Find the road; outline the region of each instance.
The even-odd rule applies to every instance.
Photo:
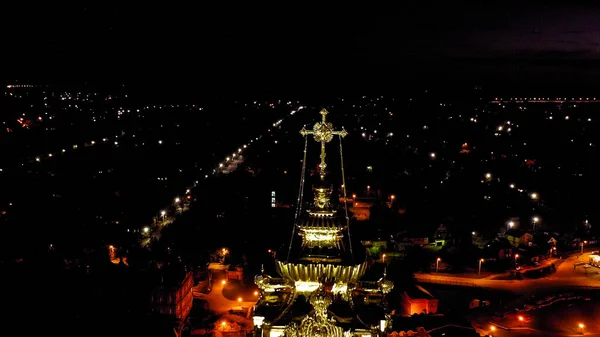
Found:
[[[546,277],[535,279],[511,280],[501,280],[486,278],[481,279],[458,277],[440,273],[425,274],[423,273],[415,274],[416,280],[421,283],[430,283],[472,287],[478,287],[509,291],[522,294],[527,294],[543,290],[550,290],[560,288],[596,288],[600,289],[600,277],[596,274],[597,268],[585,275],[579,267],[577,272],[573,270],[574,263],[588,261],[590,252],[580,256],[571,256],[561,263],[557,268],[557,272]]]
[[[244,309],[253,307],[256,303],[256,301],[248,302],[244,302],[232,301],[223,296],[223,291],[224,285],[222,282],[224,278],[220,279],[213,279],[213,287],[211,292],[207,294],[201,293],[194,291],[194,297],[197,298],[206,300],[209,305],[210,310],[214,311],[218,314],[228,313],[227,312],[234,307],[242,306]]]
[[[242,163],[243,163],[244,159],[242,155],[234,156],[231,160],[227,161],[225,165],[224,166],[219,168],[219,172],[224,174],[228,174],[236,170],[238,166]]]

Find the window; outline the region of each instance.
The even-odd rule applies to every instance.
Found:
[[[276,206],[275,202],[274,204],[273,202],[271,205],[272,208],[275,208]]]
[[[271,194],[272,197],[275,197],[276,196],[276,192],[274,191],[272,191]]]

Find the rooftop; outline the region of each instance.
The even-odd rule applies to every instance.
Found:
[[[436,297],[431,294],[428,290],[419,285],[416,285],[412,287],[408,287],[405,291],[410,298],[413,299],[435,299]]]

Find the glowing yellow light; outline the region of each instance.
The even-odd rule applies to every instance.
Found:
[[[311,292],[315,291],[319,288],[320,284],[319,282],[303,281],[296,281],[295,284],[296,291],[301,292]]]
[[[242,298],[240,297],[238,297],[237,301],[240,302],[242,302]]]

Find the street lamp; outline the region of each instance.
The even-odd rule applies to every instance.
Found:
[[[174,201],[176,204],[180,202],[180,198],[178,197],[177,196],[174,200]]]
[[[480,275],[481,274],[482,262],[485,260],[481,258],[479,261],[478,270],[478,275]]]
[[[521,326],[523,325],[524,317],[522,316],[518,316],[518,320],[519,320]]]
[[[509,221],[508,224],[508,229],[512,229],[514,225],[514,222],[513,221]]]
[[[587,241],[583,241],[580,243],[581,249],[581,253],[583,256],[584,250],[584,244],[587,244]]]
[[[584,331],[582,330],[586,327],[585,326],[583,323],[579,323],[578,326],[580,330],[581,333],[583,334]]]
[[[517,266],[517,259],[519,258],[519,254],[515,254],[514,258],[515,268],[516,270]]]
[[[436,261],[436,273],[438,273],[439,267],[439,263],[441,260],[442,259],[438,257]]]
[[[386,263],[385,262],[386,254],[384,254],[386,253],[382,254],[382,262]]]
[[[535,216],[535,218],[534,216],[532,220],[533,222],[533,230],[535,230],[536,225],[539,221],[539,217]]]

